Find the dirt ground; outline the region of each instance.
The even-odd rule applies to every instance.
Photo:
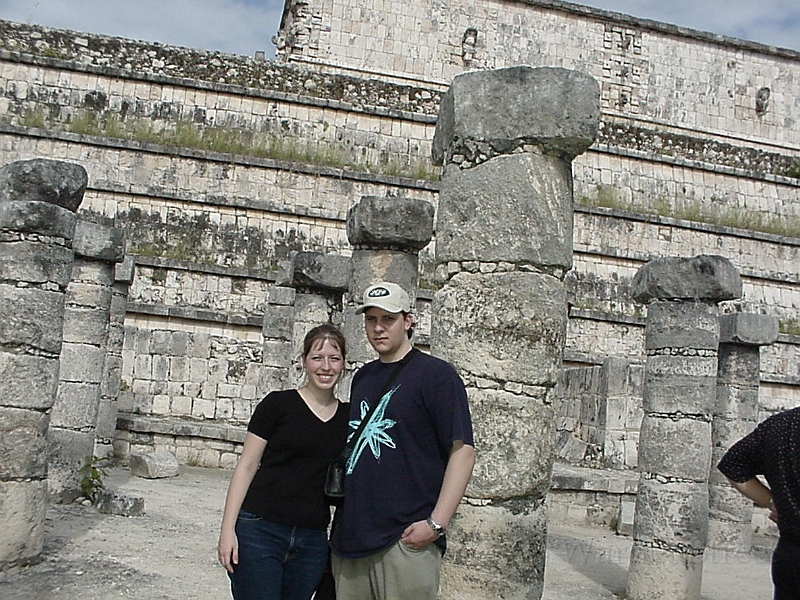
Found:
[[[219,523],[230,471],[182,466],[180,476],[170,479],[150,480],[134,477],[124,468],[111,469],[106,480],[108,489],[145,498],[145,516],[125,517],[101,514],[92,507],[78,504],[49,506],[45,546],[42,563],[6,574],[0,582],[0,600],[111,600],[118,598],[137,600],[222,600],[230,598],[227,577],[216,559],[216,545]],[[621,598],[624,592],[631,540],[601,529],[550,526],[543,600],[595,600]],[[702,596],[704,600],[749,600],[771,598],[769,571],[769,546],[746,555],[706,551]]]

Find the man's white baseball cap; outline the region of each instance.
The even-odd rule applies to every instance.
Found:
[[[411,302],[409,296],[399,285],[389,282],[379,282],[368,287],[363,294],[363,304],[357,308],[356,313],[360,314],[373,307],[379,308],[391,313],[411,313]]]

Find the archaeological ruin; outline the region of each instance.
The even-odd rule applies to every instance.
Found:
[[[476,427],[479,463],[456,523],[443,578],[442,598],[480,598],[479,590],[493,589],[498,597],[538,598],[542,590],[546,522],[604,525],[633,538],[627,597],[698,598],[704,548],[747,551],[753,532],[771,532],[766,514],[738,497],[712,467],[727,447],[768,415],[800,404],[800,81],[800,53],[552,0],[485,0],[451,5],[415,0],[385,9],[376,0],[286,1],[274,61],[0,21],[0,387],[0,528],[0,569],[37,560],[47,499],[77,496],[76,473],[85,458],[170,452],[181,464],[233,468],[252,409],[268,390],[297,382],[296,351],[308,324],[330,320],[342,326],[351,342],[354,367],[372,358],[354,309],[365,286],[385,277],[416,289],[416,345],[454,363],[467,384]]]

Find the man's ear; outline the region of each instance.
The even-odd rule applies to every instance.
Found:
[[[404,328],[406,331],[408,330],[413,326],[414,322],[414,316],[410,313],[406,313],[404,316]]]

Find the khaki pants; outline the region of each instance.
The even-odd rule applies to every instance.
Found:
[[[332,554],[332,568],[336,586],[338,600],[436,600],[439,586],[439,572],[442,559],[440,550],[433,544],[420,551],[411,550],[400,541],[390,548],[378,554],[360,559],[343,559]]]

